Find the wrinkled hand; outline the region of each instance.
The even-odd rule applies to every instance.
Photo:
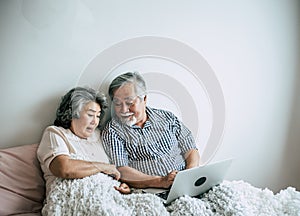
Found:
[[[176,170],[174,170],[172,171],[166,175],[167,176],[162,177],[162,181],[161,184],[162,188],[168,188],[172,186],[170,185],[172,185],[177,173],[179,172]]]
[[[120,172],[118,171],[115,165],[109,165],[108,164],[109,168],[110,169],[106,170],[106,174],[107,174],[117,180],[119,180],[121,176]]]
[[[123,194],[127,194],[131,193],[131,190],[129,186],[125,183],[121,183],[119,187],[115,186],[114,187],[116,190]]]
[[[101,164],[99,165],[98,166],[100,171],[101,169],[101,172],[108,175],[117,180],[119,180],[121,175],[119,171],[117,169],[115,165],[109,164]]]

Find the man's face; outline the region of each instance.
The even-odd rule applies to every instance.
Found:
[[[135,125],[142,127],[146,120],[146,97],[144,97],[144,99],[139,98],[135,93],[133,84],[129,83],[128,83],[115,90],[114,93],[113,104],[116,115],[122,122],[130,126]]]

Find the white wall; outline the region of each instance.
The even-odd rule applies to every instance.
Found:
[[[251,0],[203,1],[193,0],[184,2],[180,1],[74,1],[2,0],[0,4],[0,85],[1,103],[0,130],[1,147],[13,146],[39,142],[44,127],[52,123],[61,95],[77,84],[82,73],[93,58],[103,50],[123,40],[141,36],[161,36],[175,39],[192,47],[202,55],[213,69],[223,88],[227,114],[226,129],[222,144],[214,160],[232,157],[236,159],[228,174],[228,179],[242,179],[258,187],[267,187],[275,191],[282,189],[290,185],[300,190],[300,158],[298,154],[300,150],[300,100],[297,94],[300,90],[299,39],[299,4],[297,0]]]

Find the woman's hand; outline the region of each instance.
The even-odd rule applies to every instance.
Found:
[[[115,186],[114,187],[116,190],[123,194],[130,194],[131,192],[131,190],[129,186],[125,183],[121,183],[119,187]]]
[[[121,175],[119,171],[117,170],[116,166],[112,164],[100,163],[95,163],[94,161],[94,166],[96,166],[100,172],[101,172],[108,175],[117,180],[119,180]]]

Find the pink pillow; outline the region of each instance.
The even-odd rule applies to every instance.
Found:
[[[39,162],[38,161],[36,155],[38,144],[31,144],[22,146],[3,149],[0,149],[0,202],[1,206],[0,211],[0,215],[18,214],[35,213],[40,216],[40,212],[43,206],[43,202],[45,194],[45,184]]]

